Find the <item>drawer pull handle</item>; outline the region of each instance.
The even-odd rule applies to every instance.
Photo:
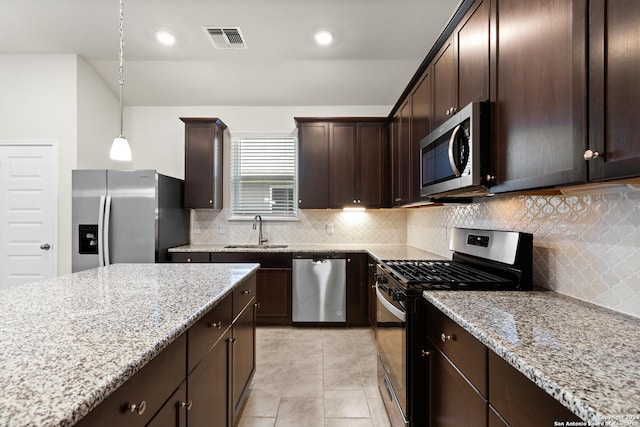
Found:
[[[209,323],[208,326],[211,327],[218,329],[221,329],[222,322],[220,321],[219,321],[215,323]]]
[[[249,289],[247,290],[243,290],[241,293],[241,294],[246,295],[247,295],[251,294],[251,290]]]
[[[139,404],[129,404],[127,407],[130,413],[136,413],[142,416],[146,409],[147,405],[146,401],[142,400]]]
[[[187,402],[180,402],[180,408],[184,408],[188,411],[192,410],[191,409],[193,404],[192,400],[188,400]]]
[[[443,343],[444,342],[453,340],[453,336],[451,335],[447,335],[444,333],[442,333],[440,337]]]

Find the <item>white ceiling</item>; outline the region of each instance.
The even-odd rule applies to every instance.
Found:
[[[459,0],[125,0],[125,104],[138,106],[215,105],[241,106],[322,105],[391,105],[395,103],[458,5]],[[0,0],[0,53],[77,53],[89,62],[116,94],[118,85],[118,0]],[[202,26],[240,26],[249,49],[243,50],[215,50]],[[328,48],[315,45],[312,34],[319,29],[328,29],[336,35],[335,43]],[[177,43],[170,48],[156,42],[153,35],[157,29],[167,29],[177,35]]]

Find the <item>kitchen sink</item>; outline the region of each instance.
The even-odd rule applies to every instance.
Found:
[[[276,244],[270,245],[245,244],[244,244],[231,244],[233,245],[229,245],[225,246],[225,248],[236,249],[242,248],[251,249],[264,249],[281,248],[285,248],[289,246],[287,245],[280,245]]]

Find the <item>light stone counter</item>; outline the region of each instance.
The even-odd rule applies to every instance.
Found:
[[[0,321],[2,332],[0,336],[0,426],[40,426],[71,425],[85,415],[184,332],[259,267],[258,264],[117,264],[43,281],[0,290]]]
[[[424,297],[453,320],[583,420],[591,424],[611,422],[601,425],[640,427],[640,319],[622,314],[550,291],[528,292],[476,292],[424,291]]]
[[[320,253],[342,253],[367,252],[380,262],[380,260],[403,259],[407,260],[414,259],[442,259],[443,257],[411,246],[398,244],[292,244],[282,248],[226,248],[227,244],[193,244],[170,248],[168,252],[266,252],[297,253],[302,252],[311,253],[315,252]]]

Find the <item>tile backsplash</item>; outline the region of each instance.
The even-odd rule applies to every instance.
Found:
[[[452,227],[511,230],[528,232],[534,234],[534,284],[583,300],[635,316],[640,318],[640,191],[630,188],[621,190],[617,186],[615,190],[589,194],[564,196],[524,196],[500,197],[466,205],[454,205],[410,210],[407,215],[407,244],[445,256],[449,256],[448,237]]]
[[[407,235],[406,230],[406,211],[390,209],[359,212],[351,212],[339,210],[298,210],[298,221],[263,221],[263,234],[270,244],[348,244],[352,243],[373,244],[405,244]],[[257,244],[258,232],[252,228],[252,221],[238,221],[228,220],[230,214],[228,210],[217,211],[193,210],[192,218],[191,243]]]
[[[534,234],[534,283],[570,296],[635,316],[640,318],[640,190],[617,186],[613,191],[567,196],[504,196],[487,199],[470,204],[406,209],[389,209],[360,212],[346,212],[338,210],[300,210],[298,221],[278,222],[264,221],[263,231],[270,244],[347,244],[351,243],[374,244],[407,244],[443,256],[450,256],[448,241],[452,227],[511,230],[528,232]],[[192,214],[191,243],[250,244],[257,243],[257,233],[249,221],[229,221],[229,210],[218,211],[194,210]]]

